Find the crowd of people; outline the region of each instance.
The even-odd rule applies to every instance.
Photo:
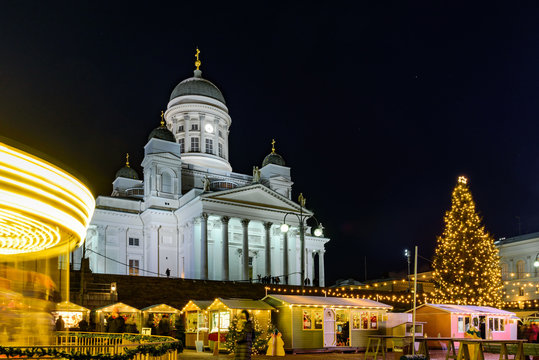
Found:
[[[531,323],[519,325],[518,331],[519,329],[518,338],[528,340],[529,343],[538,343],[539,325],[535,322],[531,322]]]

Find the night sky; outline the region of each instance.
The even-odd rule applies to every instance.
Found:
[[[140,164],[149,132],[159,125],[160,110],[165,110],[171,91],[178,82],[193,75],[195,46],[200,47],[203,77],[215,83],[223,92],[232,118],[229,141],[231,166],[237,172],[249,174],[271,150],[271,138],[293,172],[294,200],[301,191],[331,240],[326,251],[326,277],[329,284],[340,278],[364,279],[364,257],[370,279],[407,269],[403,249],[418,245],[421,256],[431,258],[458,175],[469,176],[471,189],[487,229],[496,239],[539,230],[539,5],[508,5],[512,2],[457,5],[452,2],[370,1],[316,5],[311,2],[251,2],[233,6],[230,2],[120,3],[92,2],[2,1],[0,8],[0,134],[44,152],[84,178],[94,194],[110,195],[115,172],[122,166],[127,151],[136,170],[142,175]]]

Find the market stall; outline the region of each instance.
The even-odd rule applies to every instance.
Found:
[[[517,319],[514,313],[490,307],[482,306],[443,304],[424,304],[416,308],[416,321],[424,322],[424,331],[425,335],[433,337],[438,336],[463,338],[471,326],[480,331],[481,337],[485,339],[502,340],[512,340],[516,339],[517,329]]]
[[[263,331],[267,330],[271,320],[271,311],[275,310],[272,306],[262,300],[244,299],[230,299],[217,298],[213,302],[207,309],[209,316],[209,346],[213,350],[213,342],[218,340],[220,349],[225,349],[224,344],[224,340],[229,327],[234,318],[239,316],[240,312],[247,310],[250,314],[255,327],[256,326]]]
[[[367,336],[381,333],[387,319],[387,311],[393,308],[388,305],[367,299],[290,295],[272,295],[266,296],[263,300],[278,310],[275,314],[274,324],[281,333],[285,344],[285,349],[316,349],[336,347],[365,347],[367,343]]]
[[[198,300],[190,300],[182,310],[185,320],[185,334],[186,332],[185,345],[188,348],[196,348],[196,341],[202,341],[201,346],[204,347],[208,346],[208,335],[209,333],[208,314],[206,310],[212,303],[212,301]]]
[[[126,324],[130,323],[134,323],[137,329],[141,329],[141,312],[140,310],[126,304],[119,302],[114,304],[109,305],[95,309],[95,317],[96,331],[101,332],[106,332],[107,326],[107,321],[109,317],[114,312],[116,312],[125,319]]]
[[[55,324],[58,319],[61,315],[64,325],[65,329],[74,329],[84,331],[88,328],[79,329],[79,323],[84,319],[88,325],[89,319],[90,310],[86,308],[71,302],[65,302],[57,303],[54,310],[50,313],[53,315]]]
[[[151,334],[172,336],[175,329],[176,320],[180,315],[181,311],[171,306],[164,304],[157,304],[159,305],[154,305],[141,309],[142,315],[142,328],[151,328]],[[168,319],[169,325],[169,332],[167,335],[160,330],[159,325],[161,321],[164,317]]]

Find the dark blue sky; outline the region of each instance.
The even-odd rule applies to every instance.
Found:
[[[230,161],[235,171],[249,173],[270,150],[271,138],[277,139],[277,150],[292,168],[295,195],[302,191],[331,238],[326,255],[328,280],[346,277],[364,278],[363,259],[367,257],[369,278],[406,268],[403,249],[418,244],[422,255],[430,259],[458,175],[466,174],[487,228],[496,238],[518,234],[517,215],[523,232],[539,231],[539,123],[539,4],[511,5],[507,2],[459,5],[454,2],[331,2],[322,5],[311,2],[255,2],[233,5],[229,2],[140,3],[3,1],[0,13],[0,134],[43,151],[85,176],[94,194],[110,194],[114,172],[123,165],[125,151],[132,155],[132,164],[140,164],[148,133],[159,124],[159,112],[165,108],[171,91],[179,81],[192,75],[195,46],[200,46],[203,76],[218,85],[224,94],[233,120],[230,136]]]

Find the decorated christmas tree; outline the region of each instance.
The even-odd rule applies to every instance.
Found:
[[[434,270],[433,277],[435,285],[434,302],[439,303],[497,306],[501,305],[501,290],[502,286],[499,259],[499,253],[490,234],[486,232],[478,213],[465,177],[461,176],[452,194],[452,203],[451,208],[444,216],[445,229],[437,241],[433,265]]]

